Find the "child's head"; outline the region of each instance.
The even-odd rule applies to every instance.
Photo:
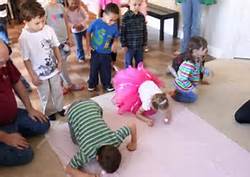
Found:
[[[167,109],[169,105],[167,97],[165,93],[158,93],[154,95],[151,100],[152,105],[155,110],[163,110]]]
[[[110,3],[106,5],[103,15],[103,19],[105,22],[106,23],[109,25],[112,25],[118,22],[116,21],[118,20],[120,11],[118,6],[114,3]]]
[[[27,26],[30,31],[35,32],[42,30],[45,24],[45,11],[41,5],[41,4],[35,1],[26,1],[21,7],[21,16],[24,22]]]
[[[80,0],[68,0],[67,3],[68,1],[68,6],[69,10],[73,11],[79,8],[81,3]]]
[[[121,160],[121,154],[119,150],[115,147],[111,145],[105,145],[101,147],[100,147],[97,152],[97,160],[102,168],[108,173],[113,173],[119,168]]]
[[[208,49],[207,48],[207,41],[203,38],[199,36],[195,36],[191,38],[188,44],[188,51],[195,60],[199,60],[203,58],[207,53]]]
[[[143,0],[129,0],[129,6],[130,10],[134,12],[136,14],[139,12],[142,1]]]
[[[6,64],[9,59],[9,54],[10,52],[6,44],[1,40],[0,41],[0,68],[5,67]]]

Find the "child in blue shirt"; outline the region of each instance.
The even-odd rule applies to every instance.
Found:
[[[105,91],[109,92],[114,91],[114,89],[111,83],[111,63],[112,59],[111,54],[112,52],[116,52],[117,48],[119,32],[118,30],[117,21],[119,17],[119,7],[113,3],[109,3],[105,8],[102,18],[99,18],[93,22],[89,27],[87,31],[86,38],[86,49],[89,54],[91,49],[90,71],[88,83],[88,91],[95,91],[98,84],[98,73],[100,73],[101,82]]]

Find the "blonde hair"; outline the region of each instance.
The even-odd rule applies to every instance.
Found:
[[[167,109],[169,105],[167,97],[165,93],[158,93],[154,95],[151,100],[152,105],[154,109],[159,110],[157,109],[163,110]]]

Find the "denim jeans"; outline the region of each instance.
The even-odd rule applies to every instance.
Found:
[[[191,91],[192,92],[185,92],[177,91],[175,96],[173,96],[173,99],[179,102],[188,103],[192,103],[196,101],[198,97],[197,94]]]
[[[85,60],[85,55],[83,47],[83,41],[82,41],[84,36],[86,35],[86,30],[84,31],[76,33],[73,33],[74,38],[76,45],[76,55],[78,60]]]
[[[133,62],[132,61],[134,57],[135,59],[135,66],[136,68],[138,64],[143,61],[143,48],[139,49],[134,49],[128,48],[127,52],[125,54],[125,67],[128,68],[129,66],[133,66]]]
[[[195,36],[200,35],[200,30],[201,12],[201,5],[200,0],[186,0],[182,3],[182,7],[183,25],[183,33],[184,35],[181,44],[181,53],[186,51],[188,46],[188,43],[191,37]]]
[[[27,111],[23,109],[18,109],[17,116],[16,120],[12,123],[7,125],[0,126],[0,131],[3,131],[9,133],[19,133],[23,136],[25,137],[29,137],[46,133],[50,126],[50,122],[44,123],[40,123],[42,122],[32,120],[29,116]],[[0,142],[0,166],[12,166],[25,164],[31,161],[33,157],[33,152],[31,148],[31,147],[21,150],[14,147]]]

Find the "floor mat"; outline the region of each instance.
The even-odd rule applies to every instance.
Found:
[[[112,93],[93,98],[103,107],[104,113],[104,117],[109,126],[114,130],[131,121],[136,122],[138,130],[138,149],[133,152],[128,152],[125,147],[129,140],[122,144],[120,148],[123,157],[121,165],[115,176],[125,177],[186,177],[249,177],[250,153],[231,140],[211,126],[199,117],[180,104],[172,102],[172,122],[168,125],[164,124],[159,114],[155,115],[155,126],[151,128],[144,123],[134,118],[132,114],[117,115],[115,106],[111,103]],[[55,151],[63,165],[66,165],[77,150],[77,148],[71,141],[68,128],[67,123],[55,123],[52,127],[46,137],[54,151]]]

